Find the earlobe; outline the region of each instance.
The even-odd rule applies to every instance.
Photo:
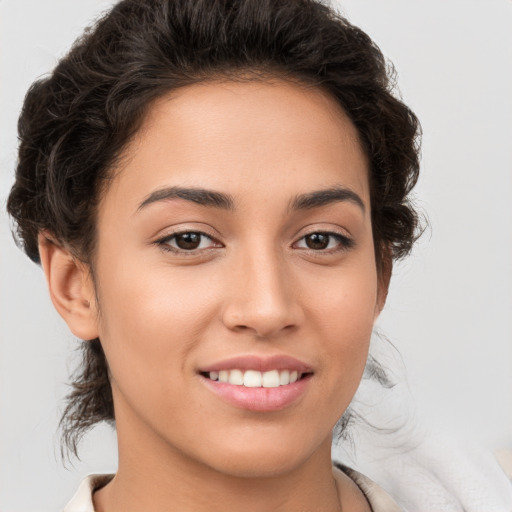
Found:
[[[70,251],[56,242],[46,234],[40,234],[38,240],[41,264],[45,274],[51,299],[57,311],[65,321],[74,335],[84,340],[90,340],[98,337],[97,318],[97,308],[93,284],[88,267],[73,256]]]

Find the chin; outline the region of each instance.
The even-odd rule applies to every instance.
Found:
[[[303,462],[300,457],[294,457],[271,454],[260,454],[258,455],[253,454],[235,457],[222,461],[222,465],[212,468],[218,472],[233,477],[256,479],[272,478],[292,472],[296,468]]]
[[[232,444],[224,449],[216,450],[217,454],[209,459],[214,459],[210,465],[212,469],[223,474],[243,478],[270,478],[289,473],[306,462],[319,448],[318,443],[311,443],[310,447],[302,440],[292,442],[274,437],[273,439],[260,440],[259,442],[245,443],[238,447]],[[330,449],[331,443],[330,438],[324,443],[327,448],[327,455],[330,461]],[[222,451],[222,457],[218,452]]]

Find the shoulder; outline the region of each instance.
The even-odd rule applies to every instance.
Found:
[[[373,512],[403,512],[403,510],[400,506],[384,489],[364,475],[350,468],[339,463],[335,463],[334,466],[352,480],[359,488],[366,498]]]
[[[92,498],[93,492],[106,485],[115,476],[112,474],[104,474],[102,475],[89,475],[82,481],[78,489],[72,499],[68,503],[62,512],[94,512],[94,507]]]

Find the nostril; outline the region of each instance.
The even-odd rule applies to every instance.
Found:
[[[268,300],[259,300],[248,292],[245,297],[239,296],[234,297],[222,312],[222,321],[225,326],[232,331],[248,334],[249,333],[259,338],[269,338],[281,334],[285,331],[288,333],[294,329],[299,324],[303,314],[301,309],[298,304],[291,300],[283,300],[279,302]]]

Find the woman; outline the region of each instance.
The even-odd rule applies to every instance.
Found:
[[[60,63],[51,77],[32,86],[20,120],[21,141],[17,177],[8,204],[28,256],[43,266],[54,305],[75,335],[84,340],[83,374],[76,380],[64,419],[65,439],[74,448],[81,433],[100,420],[115,421],[119,443],[119,468],[115,477],[89,478],[84,486],[88,510],[199,509],[246,510],[397,510],[385,493],[348,468],[331,468],[331,431],[348,406],[364,370],[372,327],[385,301],[393,259],[407,255],[416,235],[416,216],[407,199],[417,177],[417,121],[409,109],[391,95],[383,57],[366,35],[315,2],[166,2],[147,1],[119,3]],[[82,493],[66,510],[78,510]]]

